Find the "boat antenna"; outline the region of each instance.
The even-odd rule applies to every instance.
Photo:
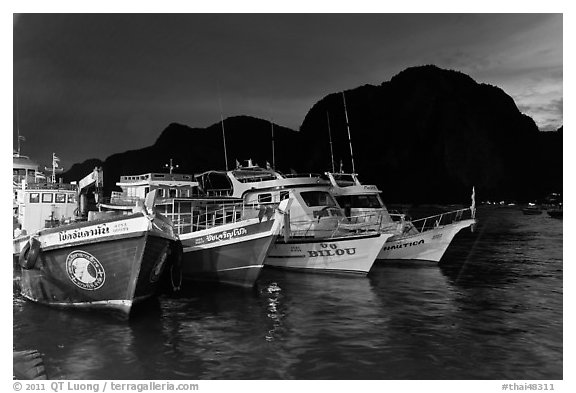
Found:
[[[272,147],[272,168],[275,168],[275,149],[274,132],[274,125],[272,121],[273,120],[270,120],[271,128]]]
[[[226,171],[228,171],[228,167],[227,154],[226,145],[225,130],[224,123],[222,106],[220,92],[219,83],[217,84],[218,96],[219,104],[221,121],[222,133],[224,150],[225,162],[225,167]]]
[[[343,90],[342,94],[344,105],[346,124],[347,129],[348,133],[348,136],[350,149],[352,168],[352,173],[355,173],[355,169],[354,162],[352,145],[348,117],[346,105],[345,94]]]
[[[179,166],[178,164],[174,165],[173,163],[173,159],[171,158],[170,157],[170,162],[169,164],[165,164],[164,166],[169,169],[169,174],[173,175],[173,170],[179,168]]]
[[[19,126],[19,97],[20,96],[16,95],[16,116],[17,138],[17,155],[20,156],[21,148],[21,141],[25,141],[25,137],[20,135]]]
[[[329,112],[327,111],[326,113],[327,117],[328,131],[329,135],[330,151],[331,155],[331,159],[332,173],[336,173],[335,170],[335,166],[333,152],[333,148],[331,134],[330,123],[329,116]]]
[[[52,174],[51,179],[52,183],[56,183],[56,173],[58,166],[59,168],[58,162],[61,160],[54,154],[56,153],[53,153],[52,160]]]

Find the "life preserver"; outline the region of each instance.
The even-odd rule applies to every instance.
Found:
[[[19,256],[19,263],[22,268],[28,270],[34,267],[40,253],[40,241],[33,237],[31,237],[28,242],[24,247],[21,252]]]

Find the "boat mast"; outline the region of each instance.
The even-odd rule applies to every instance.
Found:
[[[56,183],[56,169],[58,166],[58,162],[61,160],[54,154],[56,153],[53,153],[52,162],[52,174],[51,179],[52,183]]]
[[[333,152],[333,148],[331,135],[330,122],[329,117],[329,113],[328,111],[326,112],[327,118],[328,129],[329,135],[329,141],[330,145],[331,159],[332,173],[335,173],[335,168]]]
[[[21,141],[24,141],[25,139],[24,137],[20,135],[19,126],[19,97],[17,94],[16,99],[16,110],[17,114],[16,118],[17,134],[17,155],[20,156],[21,148]]]
[[[346,124],[347,130],[348,132],[348,136],[350,149],[352,168],[352,173],[355,173],[355,169],[354,162],[352,145],[348,117],[347,111],[344,90],[342,93],[344,105]]]
[[[173,165],[173,160],[174,159],[170,158],[170,163],[165,165],[166,168],[169,168],[169,174],[173,175],[173,170],[177,168],[179,168],[179,164]]]
[[[274,146],[275,148],[274,135],[274,129],[272,120],[270,120],[271,128],[272,146],[272,168],[275,168],[275,151]]]
[[[221,99],[220,94],[219,83],[217,87],[218,89],[218,95],[220,111],[221,123],[224,149],[225,163],[225,167],[226,171],[228,171],[228,167],[227,154],[226,145],[225,130],[224,126],[223,113]]]

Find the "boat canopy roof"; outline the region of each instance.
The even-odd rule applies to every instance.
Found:
[[[15,154],[13,156],[13,169],[33,169],[38,170],[39,166],[39,165],[29,158],[29,157],[21,155]]]
[[[256,182],[279,179],[279,176],[275,172],[263,169],[264,168],[255,168],[253,169],[243,169],[235,170],[231,171],[232,176],[242,183],[252,182]]]

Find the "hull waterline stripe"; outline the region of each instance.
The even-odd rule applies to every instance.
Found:
[[[263,267],[263,265],[246,265],[248,266],[234,267],[235,268],[221,269],[217,270],[217,272],[231,271],[236,270],[240,270],[254,268],[258,268],[258,269]]]
[[[366,275],[369,273],[365,271],[356,270],[324,269],[313,268],[299,267],[290,267],[284,266],[270,265],[266,264],[265,266],[277,269],[289,270],[298,271],[308,271],[320,273],[335,273],[361,275]]]
[[[295,256],[287,255],[267,255],[266,259],[267,258],[276,258],[280,259],[291,258],[307,258],[307,256],[305,255],[293,255]]]

